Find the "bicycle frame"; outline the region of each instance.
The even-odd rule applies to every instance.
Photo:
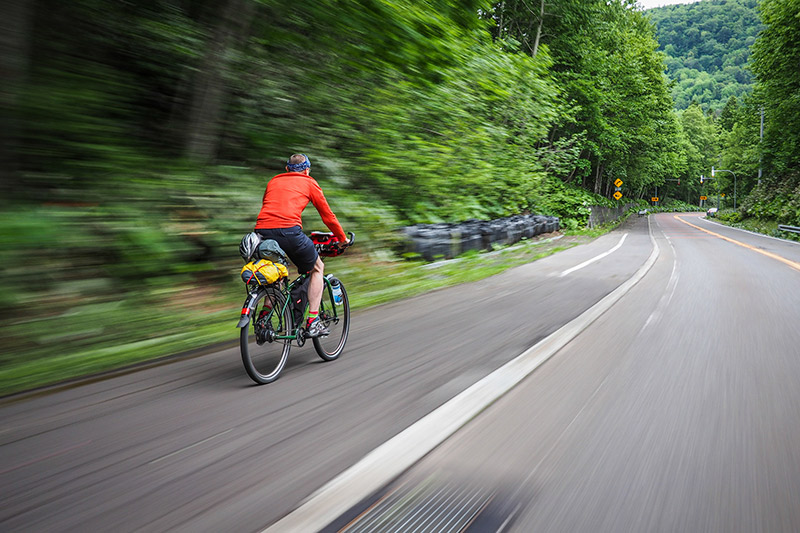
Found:
[[[262,293],[267,291],[267,287],[259,287],[259,289],[253,292],[249,292],[242,309],[240,319],[237,325],[237,328],[248,327],[251,319],[254,321],[258,319],[254,312],[256,304],[259,300]],[[282,289],[274,288],[284,294],[284,306],[280,311],[282,317],[286,307],[290,305],[291,301],[290,295],[293,287],[307,278],[310,274],[302,274]],[[296,340],[300,337],[299,333],[300,325],[294,323],[293,313],[289,312],[289,316],[293,318],[290,329],[291,335],[279,335],[275,336],[275,340]],[[332,287],[330,281],[327,277],[323,277],[323,290],[332,295]],[[334,320],[339,321],[338,312],[335,306],[331,306]],[[320,312],[324,306],[325,298],[322,298]],[[270,315],[276,311],[274,308],[270,310]]]

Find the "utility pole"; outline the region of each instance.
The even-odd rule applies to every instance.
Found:
[[[764,122],[764,109],[762,104],[760,111],[760,135],[759,152],[762,150],[761,146],[763,142]],[[763,157],[760,153],[759,167],[758,172],[758,180],[757,184],[760,186],[761,185],[762,171],[762,163]]]

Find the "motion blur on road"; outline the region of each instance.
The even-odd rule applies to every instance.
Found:
[[[0,531],[592,531],[800,531],[800,297],[800,243],[800,208],[800,108],[797,103],[800,22],[793,1],[726,0],[648,9],[627,0],[494,1],[490,0],[191,0],[2,0],[0,15]],[[294,348],[278,381],[256,387],[243,370],[236,326],[245,296],[238,242],[253,229],[267,184],[296,152],[309,155],[311,171],[345,231],[359,235],[357,244],[325,264],[344,284],[353,313],[347,345],[337,361],[323,362],[310,345]],[[304,232],[326,229],[312,205],[302,216]]]
[[[800,437],[800,331],[795,326],[800,318],[800,245],[727,228],[695,214],[663,214],[632,218],[616,230],[592,242],[483,280],[356,313],[346,355],[334,363],[321,363],[310,347],[293,351],[283,377],[269,386],[254,386],[241,369],[237,351],[230,349],[4,404],[0,479],[5,497],[0,520],[4,531],[137,530],[287,530],[299,514],[318,530],[380,531],[425,518],[430,531],[448,531],[436,524],[462,523],[467,530],[563,531],[796,531],[800,525],[800,461],[795,450]],[[517,385],[439,443],[438,431],[416,431],[445,404],[543,340],[558,337],[564,345]],[[358,467],[392,441],[398,445],[397,463],[418,449],[431,451],[401,475],[391,474],[391,458],[367,470]],[[331,501],[323,487],[341,482],[346,472],[350,500]],[[596,319],[587,321],[588,311],[613,293],[620,298]],[[564,337],[564,324],[580,325]],[[479,400],[465,395],[465,407]]]

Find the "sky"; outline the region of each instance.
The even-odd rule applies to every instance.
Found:
[[[638,0],[638,3],[646,9],[657,7],[661,7],[666,5],[695,3],[700,0]]]

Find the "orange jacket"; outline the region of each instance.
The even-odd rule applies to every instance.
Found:
[[[290,172],[277,175],[268,182],[262,201],[262,207],[257,218],[255,229],[263,229],[286,228],[296,226],[302,227],[302,212],[309,202],[313,203],[325,224],[340,242],[346,242],[347,238],[337,218],[330,208],[320,186],[313,178],[302,173]]]

